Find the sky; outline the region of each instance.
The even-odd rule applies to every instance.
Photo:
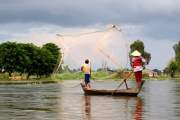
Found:
[[[162,70],[174,56],[173,45],[180,40],[180,35],[178,34],[180,31],[180,0],[50,0],[0,0],[0,42],[8,41],[29,42],[33,42],[34,44],[41,45],[50,42],[59,43],[59,38],[57,38],[56,34],[77,34],[85,32],[90,32],[94,31],[107,29],[109,25],[114,24],[122,30],[120,39],[124,38],[130,43],[136,40],[142,40],[144,43],[146,51],[151,53],[152,58],[150,64],[146,67],[152,69],[157,68]],[[72,60],[70,64],[76,64]],[[81,49],[76,51],[81,53]],[[97,36],[95,35],[90,36],[95,39],[93,36]],[[77,41],[81,41],[79,38]],[[87,39],[86,41],[92,41]],[[117,41],[115,44],[121,41]],[[67,41],[66,39],[63,41]],[[107,38],[110,39],[111,37]]]

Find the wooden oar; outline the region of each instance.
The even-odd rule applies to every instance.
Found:
[[[133,74],[133,70],[126,78],[122,80],[118,87],[113,91],[112,95],[116,92],[121,85],[125,82],[126,86],[126,89],[128,89],[127,82],[125,81],[129,79],[128,78]]]

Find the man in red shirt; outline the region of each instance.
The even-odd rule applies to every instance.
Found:
[[[131,53],[132,59],[131,58],[132,66],[133,70],[135,74],[136,82],[138,86],[139,89],[140,86],[142,81],[142,77],[143,63],[145,63],[145,59],[142,57],[140,52],[136,50]]]

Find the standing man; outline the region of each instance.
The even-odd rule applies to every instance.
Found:
[[[82,71],[84,72],[84,78],[85,86],[87,89],[91,89],[90,81],[91,73],[91,67],[90,63],[88,59],[86,59],[84,64],[82,65],[81,70]]]
[[[132,66],[133,70],[135,75],[136,81],[138,88],[140,87],[142,81],[142,77],[143,63],[145,63],[145,59],[142,57],[140,52],[136,50],[131,53],[132,59],[131,58]]]

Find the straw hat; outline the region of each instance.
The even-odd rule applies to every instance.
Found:
[[[132,52],[131,55],[134,56],[141,56],[141,53],[138,51],[136,50]]]

